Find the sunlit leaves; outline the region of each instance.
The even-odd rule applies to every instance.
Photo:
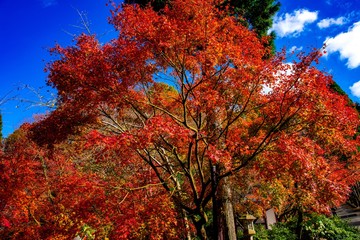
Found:
[[[118,38],[101,45],[94,36],[80,35],[73,47],[56,47],[52,50],[59,58],[48,65],[48,83],[57,89],[59,94],[59,107],[42,120],[22,128],[24,133],[9,139],[2,157],[2,180],[11,191],[10,195],[1,188],[5,201],[0,222],[5,227],[30,223],[28,230],[41,236],[59,235],[64,238],[87,234],[118,239],[164,238],[169,240],[183,235],[190,219],[198,234],[205,238],[204,228],[208,221],[207,210],[211,209],[211,199],[224,178],[230,178],[228,182],[236,193],[236,207],[239,211],[259,213],[269,207],[274,207],[280,214],[292,209],[307,211],[325,212],[344,201],[350,184],[359,178],[356,147],[360,144],[354,136],[359,125],[358,115],[345,97],[334,92],[331,87],[333,80],[313,66],[320,54],[316,51],[299,57],[298,61],[288,64],[283,52],[271,59],[262,58],[267,51],[254,33],[242,26],[233,18],[215,8],[212,2],[201,0],[187,1],[173,0],[171,6],[158,13],[149,8],[142,9],[132,6],[120,7],[114,11],[111,21],[119,32]],[[10,230],[17,233],[26,232],[19,228]],[[264,93],[264,85],[272,90]]]

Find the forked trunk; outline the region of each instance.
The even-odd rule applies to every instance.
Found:
[[[197,236],[202,240],[206,240],[208,239],[206,231],[205,226],[208,220],[206,213],[202,210],[200,210],[198,214],[197,213],[198,218],[197,220],[194,216],[192,219],[195,226],[197,232]]]

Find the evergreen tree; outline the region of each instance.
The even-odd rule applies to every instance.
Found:
[[[164,8],[167,3],[169,3],[169,0],[124,0],[124,3],[127,4],[138,4],[142,7],[144,7],[148,5],[149,3],[154,9],[154,10],[158,11]]]
[[[273,17],[280,8],[280,3],[276,0],[224,0],[222,4],[218,7],[222,8],[229,5],[233,15],[237,16],[240,21],[245,25],[251,29],[255,31],[260,38],[268,35],[268,31],[271,27],[273,22]],[[166,6],[171,0],[125,0],[124,3],[129,4],[138,4],[143,7],[147,6],[149,3],[157,12]],[[272,51],[276,50],[275,49],[274,41],[275,37],[275,33],[273,32],[269,34],[270,38],[268,43],[266,45],[271,47]],[[242,20],[241,16],[246,20]]]
[[[223,4],[229,4],[233,9],[236,15],[244,17],[246,20],[246,24],[249,28],[255,30],[259,36],[266,36],[268,31],[271,27],[273,22],[273,17],[280,8],[280,3],[274,0],[225,0]]]

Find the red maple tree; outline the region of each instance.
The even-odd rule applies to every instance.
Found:
[[[346,98],[330,89],[333,79],[312,66],[321,55],[318,51],[299,56],[299,60],[290,64],[281,53],[270,59],[265,57],[269,52],[255,34],[239,24],[234,18],[216,8],[212,1],[200,0],[187,1],[173,0],[171,6],[158,13],[149,8],[142,9],[136,6],[119,7],[113,11],[111,22],[119,32],[118,38],[101,45],[94,36],[80,35],[75,46],[65,48],[58,46],[52,50],[60,58],[49,64],[47,69],[49,73],[48,83],[59,91],[59,107],[44,120],[31,127],[31,138],[42,145],[54,148],[70,135],[80,134],[83,125],[90,124],[94,130],[84,134],[87,143],[79,149],[91,148],[91,161],[103,171],[95,170],[96,177],[101,183],[99,201],[85,207],[98,206],[97,217],[106,215],[115,238],[141,238],[121,231],[118,222],[127,222],[146,230],[150,236],[152,229],[160,236],[169,232],[174,226],[161,226],[161,219],[174,219],[180,215],[182,228],[191,231],[190,221],[201,239],[208,239],[205,226],[208,222],[208,211],[219,187],[232,175],[239,183],[227,180],[227,184],[241,184],[241,177],[251,177],[263,182],[275,179],[284,186],[286,196],[294,195],[296,199],[287,198],[287,203],[296,205],[298,210],[325,212],[344,201],[350,185],[358,178],[357,148],[359,139],[353,137],[359,124],[358,115]],[[64,180],[60,192],[72,185]],[[118,211],[108,212],[107,206],[120,207]],[[114,201],[105,196],[111,192],[119,200]],[[108,187],[123,189],[118,193],[110,191]],[[89,182],[90,189],[85,191],[93,192],[95,184]],[[133,192],[131,200],[126,197],[128,191]],[[145,190],[133,193],[136,188]],[[83,192],[80,198],[87,199]],[[81,180],[92,182],[91,178]],[[105,172],[109,168],[115,172]]]
[[[29,138],[31,126],[26,123],[6,140],[4,151],[0,157],[1,167],[1,185],[0,192],[1,206],[0,238],[5,239],[72,239],[78,235],[84,238],[139,239],[146,237],[174,239],[181,236],[182,229],[177,212],[168,195],[154,183],[154,174],[140,163],[119,162],[116,153],[104,149],[100,144],[95,148],[88,149],[88,142],[79,134],[64,142],[48,148],[39,146]],[[93,135],[91,142],[95,141]]]

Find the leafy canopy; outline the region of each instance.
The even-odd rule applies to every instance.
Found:
[[[243,194],[238,198],[264,209],[272,202],[278,202],[277,210],[295,209],[307,212],[329,212],[331,208],[344,202],[350,185],[359,179],[358,152],[359,138],[354,138],[359,122],[358,114],[344,96],[340,95],[332,89],[333,79],[313,66],[321,54],[317,51],[299,56],[299,60],[288,64],[283,52],[266,60],[262,57],[271,50],[264,47],[257,34],[238,22],[236,18],[217,8],[219,1],[195,0],[173,0],[170,7],[165,7],[160,15],[150,7],[120,6],[113,11],[111,21],[118,31],[119,37],[101,45],[94,36],[82,35],[77,38],[74,46],[65,47],[57,46],[52,50],[59,58],[47,66],[49,84],[58,90],[59,107],[42,120],[29,126],[23,140],[19,144],[35,144],[24,149],[30,151],[39,150],[53,165],[53,181],[59,180],[58,173],[66,173],[56,199],[69,212],[79,213],[79,217],[64,214],[74,223],[68,233],[74,233],[85,224],[123,239],[149,236],[170,238],[184,233],[184,229],[202,239],[207,239],[208,213],[212,205],[212,198],[225,178]],[[24,196],[31,195],[32,203],[38,203],[22,181],[18,188]],[[258,189],[256,181],[260,184],[274,182],[275,190]],[[79,186],[73,205],[68,195],[75,186]],[[5,220],[10,218],[13,203],[6,203]],[[57,170],[56,160],[62,162],[71,172]],[[26,211],[21,211],[28,218],[16,221],[37,223]],[[174,224],[166,227],[172,231],[167,232],[162,228],[163,218]],[[21,148],[14,148],[12,154],[29,155]],[[36,174],[31,174],[28,181],[37,182]],[[14,161],[4,166],[9,172]],[[39,163],[35,161],[38,171],[44,171]],[[217,182],[212,181],[215,167]],[[34,159],[22,157],[26,162]]]

